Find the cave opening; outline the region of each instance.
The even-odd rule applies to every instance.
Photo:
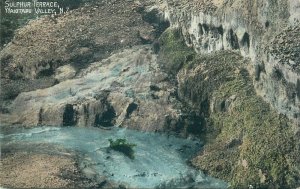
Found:
[[[129,104],[129,105],[126,111],[126,118],[129,118],[132,113],[136,110],[137,110],[138,106],[137,104],[133,102],[134,103]]]
[[[99,126],[108,127],[114,126],[115,122],[114,124],[114,118],[116,117],[116,113],[113,107],[112,106],[108,106],[106,111],[101,114],[96,114],[95,121],[95,126]]]
[[[206,123],[205,119],[204,117],[199,115],[195,112],[191,112],[191,115],[187,116],[187,119],[184,121],[187,123],[186,132],[189,133],[195,134],[197,135],[201,135],[205,131]]]
[[[49,77],[53,75],[55,72],[53,68],[51,66],[49,69],[45,69],[40,71],[40,72],[37,73],[37,78]],[[22,68],[22,70],[21,73],[23,70]]]
[[[147,22],[153,25],[153,26],[155,30],[155,36],[156,38],[160,36],[166,29],[170,27],[170,22],[167,20],[162,19],[160,16],[158,9],[154,9],[148,12],[143,9],[144,10],[141,10],[142,15],[142,19]]]
[[[267,29],[270,25],[270,22],[268,21],[265,22],[265,26]]]
[[[300,98],[300,80],[298,79],[297,78],[296,89],[296,93],[299,100]]]
[[[74,107],[73,109],[73,105],[69,104],[67,104],[64,111],[63,116],[63,126],[72,126],[76,125],[75,112]]]
[[[198,24],[199,34],[202,35],[204,34],[202,27],[203,28],[201,23]]]
[[[247,48],[247,51],[250,47],[250,35],[246,32],[245,32],[241,41],[242,46]]]
[[[223,26],[221,24],[220,26],[216,28],[218,33],[219,34],[223,36],[224,30],[223,31]]]
[[[227,39],[229,42],[231,48],[235,50],[235,49],[239,49],[239,45],[237,36],[233,31],[231,28],[228,33],[228,35]]]
[[[202,24],[203,31],[204,33],[208,33],[209,29],[209,26],[208,25],[204,23],[205,24]]]
[[[284,80],[284,76],[282,72],[279,68],[275,67],[274,67],[271,74],[272,78],[278,81],[283,80]]]

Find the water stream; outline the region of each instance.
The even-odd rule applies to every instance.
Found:
[[[80,165],[86,174],[96,173],[116,183],[120,183],[133,188],[188,188],[226,188],[227,184],[220,180],[205,175],[201,172],[192,168],[187,164],[187,160],[193,156],[199,149],[201,145],[199,141],[179,138],[163,134],[143,132],[126,129],[113,128],[112,130],[105,130],[96,128],[62,127],[39,127],[37,128],[20,130],[0,135],[2,144],[32,143],[36,144],[44,143],[58,145],[64,148],[78,151],[86,156]],[[117,139],[119,138],[126,138],[128,142],[136,144],[134,148],[135,158],[131,159],[119,152],[108,149],[109,143],[108,139]]]

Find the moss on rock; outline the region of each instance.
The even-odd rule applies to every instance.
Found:
[[[209,105],[212,99],[212,94],[222,83],[232,81],[235,77],[234,73],[238,66],[239,65],[243,64],[244,60],[236,53],[225,51],[221,52],[213,53],[214,54],[200,55],[196,56],[194,60],[184,65],[184,68],[180,71],[178,75],[179,81],[178,80],[179,86],[178,93],[180,98],[188,103],[192,108],[196,109],[203,114],[207,116],[209,115]]]
[[[207,118],[210,124],[207,126],[205,135],[207,143],[202,152],[192,161],[195,166],[203,170],[213,176],[229,181],[233,188],[247,188],[250,184],[256,188],[267,187],[284,188],[292,188],[299,185],[299,166],[300,158],[294,154],[299,154],[299,148],[294,137],[292,125],[284,116],[278,114],[271,109],[269,105],[256,95],[249,75],[244,67],[243,58],[234,53],[226,52],[220,52],[209,55],[203,55],[198,58],[181,72],[180,78],[182,78],[181,87],[184,92],[182,96],[188,99],[192,105],[201,103],[204,94],[209,104],[209,114]],[[201,96],[200,100],[196,100]]]
[[[162,68],[168,73],[174,75],[176,75],[179,70],[183,67],[183,65],[190,61],[192,61],[195,55],[195,51],[193,49],[186,46],[182,35],[180,30],[175,28],[169,28],[163,33],[159,39],[160,50],[158,58],[159,63]]]

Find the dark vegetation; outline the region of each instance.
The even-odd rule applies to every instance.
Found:
[[[151,24],[152,24],[155,29],[155,38],[158,38],[170,25],[171,24],[167,21],[163,19],[159,16],[159,11],[156,9],[154,9],[148,12],[146,11],[142,8],[140,11],[142,15],[143,20]]]
[[[174,30],[168,29],[167,31],[162,34],[159,40],[160,47],[159,58],[159,62],[162,68],[166,70],[169,74],[173,75],[173,76],[177,74],[178,72],[183,66],[187,62],[192,60],[196,53],[193,49],[186,46],[180,30]]]
[[[111,139],[109,139],[110,144],[109,148],[113,150],[118,151],[122,153],[131,159],[134,159],[135,158],[134,153],[133,147],[137,146],[135,145],[137,144],[128,143],[126,139],[116,139],[115,141]]]

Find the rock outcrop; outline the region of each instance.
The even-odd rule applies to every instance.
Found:
[[[1,62],[0,77],[1,88],[0,95],[0,112],[7,113],[7,105],[20,93],[50,87],[64,80],[73,78],[80,70],[86,68],[92,63],[106,58],[119,49],[128,48],[132,46],[151,43],[164,27],[150,19],[153,12],[148,13],[144,11],[144,6],[152,3],[148,1],[140,3],[132,1],[89,1],[81,4],[77,4],[82,0],[74,1],[68,1],[61,2],[66,7],[68,3],[76,6],[70,6],[74,9],[60,15],[50,16],[43,16],[37,19],[28,20],[28,23],[23,27],[15,31],[14,38],[7,44],[1,48],[0,55],[0,64]],[[4,15],[13,20],[9,15]],[[25,20],[29,18],[24,17]]]
[[[230,181],[233,188],[263,187],[288,188],[299,188],[299,166],[300,159],[296,157],[299,152],[299,100],[297,96],[299,88],[299,45],[298,41],[299,37],[299,14],[294,10],[299,9],[298,1],[262,2],[230,1],[195,1],[196,7],[193,3],[174,1],[164,1],[159,8],[170,22],[173,31],[169,30],[161,39],[161,53],[177,52],[176,61],[163,61],[172,65],[167,66],[161,62],[161,67],[169,71],[176,69],[175,74],[178,85],[178,97],[187,104],[197,115],[202,117],[204,129],[202,129],[206,143],[203,151],[191,163],[197,167],[216,177]],[[197,56],[183,47],[179,48],[173,41],[181,41],[177,31],[180,31],[187,46],[198,52]],[[163,60],[166,55],[159,55]]]
[[[55,17],[46,16],[39,19],[30,21],[26,26],[16,31],[16,33],[12,41],[1,51],[0,55],[2,67],[1,72],[1,77],[9,78],[13,79],[17,78],[34,79],[43,76],[52,75],[58,67],[70,63],[79,69],[85,67],[90,63],[94,62],[108,56],[112,51],[118,49],[132,45],[142,44],[141,36],[147,36],[149,40],[153,39],[154,31],[153,27],[142,19],[142,15],[134,10],[135,3],[127,1],[118,1],[110,2],[100,1],[91,5],[84,6]]]
[[[207,54],[194,54],[187,47],[183,46],[183,39],[178,33],[178,29],[167,29],[160,39],[161,49],[158,59],[161,67],[167,71],[171,71],[178,68],[178,73],[174,75],[178,84],[178,97],[189,109],[190,113],[194,113],[200,120],[195,121],[199,123],[191,132],[199,131],[200,136],[206,143],[203,150],[192,160],[192,164],[210,175],[230,182],[233,188],[247,188],[251,185],[257,188],[272,187],[279,188],[283,187],[288,188],[294,188],[299,186],[299,164],[300,160],[296,154],[299,154],[299,138],[296,124],[291,123],[286,117],[278,113],[265,102],[263,98],[257,95],[253,84],[253,80],[247,69],[252,60],[245,59],[236,51],[229,50],[212,52]],[[170,62],[164,61],[169,52],[177,54],[175,62],[171,57]],[[179,67],[174,66],[171,64],[179,65]]]
[[[167,74],[159,70],[156,60],[156,56],[152,51],[150,46],[137,46],[118,53],[100,62],[96,62],[86,69],[82,70],[76,78],[62,82],[52,87],[38,90],[30,92],[22,93],[16,98],[10,108],[11,113],[18,116],[17,120],[9,119],[11,121],[29,126],[42,125],[65,126],[99,126],[106,127],[116,125],[150,131],[160,131],[168,129],[167,127],[176,127],[181,118],[180,102],[175,97],[175,86],[168,82]]]
[[[281,113],[286,115],[291,119],[299,123],[300,121],[300,111],[299,84],[300,74],[299,70],[300,60],[300,47],[299,43],[300,35],[300,18],[299,14],[300,10],[300,2],[295,0],[265,1],[248,1],[244,0],[230,1],[217,0],[209,1],[204,1],[196,0],[187,2],[187,1],[168,0],[166,1],[160,1],[158,8],[167,20],[169,20],[172,27],[180,29],[185,39],[187,45],[194,48],[200,54],[223,50],[236,50],[243,56],[251,59],[248,69],[254,79],[254,83],[257,93],[262,97]],[[274,75],[279,75],[279,79],[274,79]]]

